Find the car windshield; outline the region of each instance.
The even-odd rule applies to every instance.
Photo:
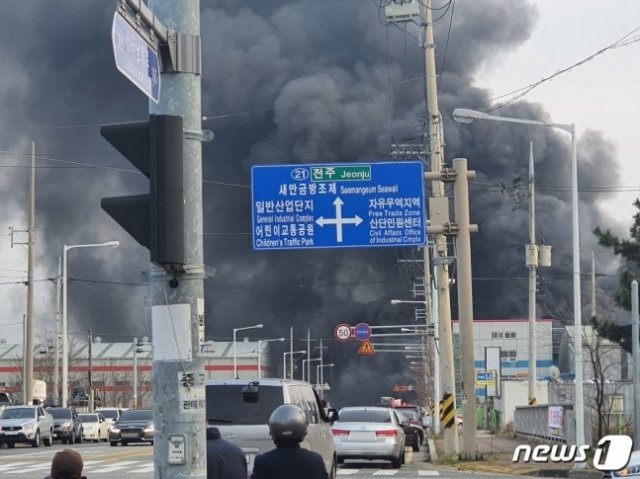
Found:
[[[105,418],[110,419],[114,419],[114,420],[118,419],[118,411],[116,410],[99,410],[99,411]]]
[[[35,408],[8,408],[3,411],[2,416],[0,416],[0,419],[20,419],[35,418]]]
[[[391,416],[387,410],[378,410],[356,409],[342,409],[339,414],[339,422],[363,422],[386,423],[391,422]]]
[[[90,423],[97,422],[99,417],[95,414],[80,414],[79,417],[82,423]]]
[[[403,408],[398,408],[397,411],[402,413],[407,418],[411,420],[415,419],[419,419],[417,411],[415,409]]]
[[[241,383],[233,385],[210,385],[206,387],[206,413],[208,424],[212,425],[221,424],[252,425],[267,424],[271,413],[279,406],[283,404],[283,390],[281,386],[258,385],[258,397],[256,402],[244,402],[242,390],[246,385]]]
[[[152,410],[127,410],[122,413],[119,420],[122,421],[149,421],[153,419],[153,414]]]
[[[51,414],[55,419],[70,419],[71,417],[71,411],[68,409],[59,409],[54,408],[50,409],[47,409],[47,412]]]

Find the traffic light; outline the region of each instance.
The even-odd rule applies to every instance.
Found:
[[[183,118],[179,116],[161,115],[149,115],[149,121],[103,125],[99,130],[102,136],[146,176],[150,179],[150,194],[103,198],[101,202],[102,208],[132,236],[136,241],[150,250],[151,261],[169,269],[182,270],[185,262],[183,170]]]

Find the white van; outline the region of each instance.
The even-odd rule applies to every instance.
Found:
[[[208,426],[216,426],[220,431],[221,437],[235,443],[242,448],[247,456],[249,475],[252,471],[254,459],[256,455],[276,448],[269,434],[268,421],[271,413],[282,404],[294,404],[299,406],[305,411],[309,424],[307,436],[300,446],[322,454],[330,479],[335,479],[337,466],[335,447],[330,425],[339,418],[336,409],[325,410],[322,403],[312,386],[307,382],[274,378],[254,380],[240,379],[210,380],[206,381],[206,414]]]

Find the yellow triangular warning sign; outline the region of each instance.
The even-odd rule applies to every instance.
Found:
[[[371,355],[375,354],[375,350],[373,346],[369,341],[370,340],[365,340],[361,345],[359,349],[358,350],[358,354],[363,355]]]

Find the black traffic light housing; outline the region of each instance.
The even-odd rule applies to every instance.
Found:
[[[183,145],[184,139],[183,120],[182,116],[160,115],[149,115],[149,122],[138,122],[103,125],[99,130],[102,136],[146,176],[150,179],[150,194],[103,198],[101,202],[102,208],[132,236],[136,241],[150,250],[151,261],[170,271],[184,271],[185,257],[183,162]]]

